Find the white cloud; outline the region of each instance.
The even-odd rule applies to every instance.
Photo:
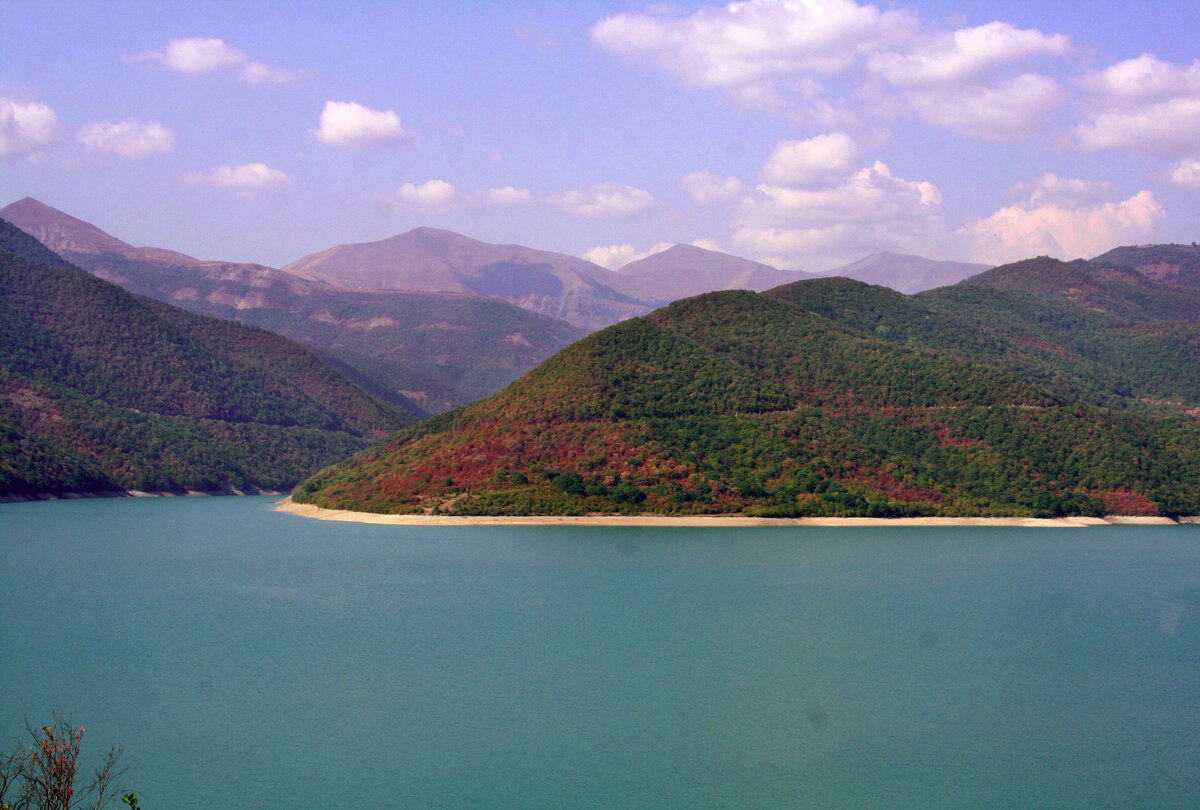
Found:
[[[1016,199],[1023,199],[1032,207],[1054,206],[1072,208],[1082,208],[1110,201],[1114,195],[1112,184],[1104,181],[1094,181],[1076,178],[1064,178],[1052,173],[1046,173],[1032,182],[1019,184],[1010,190],[1009,197]]]
[[[673,247],[675,243],[663,242],[655,245],[648,250],[639,252],[632,245],[626,244],[603,246],[590,249],[583,254],[582,258],[611,270],[615,270],[628,264],[645,258]]]
[[[859,149],[853,139],[842,133],[821,134],[810,139],[784,141],[776,146],[760,173],[760,179],[767,183],[788,186],[803,186],[822,185],[844,179],[852,173],[859,159]]]
[[[326,101],[320,119],[320,127],[313,133],[318,140],[331,145],[359,147],[370,146],[397,146],[411,144],[415,138],[404,130],[400,117],[393,111],[374,110],[358,103]]]
[[[1007,23],[996,21],[981,26],[961,29],[932,37],[908,53],[878,53],[869,59],[870,68],[891,83],[899,85],[914,85],[941,82],[958,82],[969,79],[994,67],[1040,55],[1066,55],[1072,50],[1069,38],[1060,34],[1048,35],[1033,29],[1019,29]]]
[[[809,72],[836,73],[852,67],[858,55],[908,40],[917,28],[916,18],[903,11],[882,12],[874,6],[861,6],[851,0],[748,0],[702,9],[686,16],[622,13],[598,22],[591,30],[592,42],[627,57],[644,58],[693,86],[735,86],[779,74]]]
[[[241,73],[242,78],[247,82],[253,84],[269,84],[284,85],[293,83],[302,77],[302,74],[282,68],[269,66],[251,60],[243,66]]]
[[[871,118],[887,120],[912,111],[928,123],[949,126],[968,136],[994,140],[1030,136],[1068,96],[1054,80],[1034,73],[1015,77],[1004,70],[1037,57],[1062,58],[1074,50],[1067,36],[1022,28],[1000,21],[949,31],[923,27],[916,14],[843,0],[743,0],[686,14],[656,13],[622,13],[600,21],[591,31],[592,42],[622,56],[645,61],[693,86],[718,87],[739,105],[826,130],[845,130]]]
[[[738,203],[734,211],[734,242],[760,261],[780,267],[815,270],[837,266],[882,249],[927,253],[931,245],[940,245],[946,239],[940,192],[931,182],[911,181],[893,175],[887,165],[877,161],[872,167],[860,169],[839,182],[823,188],[799,188],[761,184]]]
[[[732,176],[723,178],[710,172],[703,171],[690,173],[681,179],[681,187],[690,195],[694,202],[703,205],[734,202],[742,197],[746,192],[746,186],[737,178]]]
[[[1200,157],[1193,157],[1179,161],[1173,166],[1170,178],[1173,183],[1193,189],[1200,190]]]
[[[98,122],[86,125],[77,133],[77,140],[90,149],[118,154],[126,157],[137,158],[148,154],[172,151],[175,144],[175,134],[161,123],[156,121],[145,122],[137,119],[128,119],[120,122]]]
[[[910,103],[920,118],[930,123],[948,127],[981,140],[1003,140],[1025,137],[1047,124],[1048,115],[1067,101],[1067,94],[1055,80],[1036,74],[1024,74],[1013,79],[1000,82],[990,87],[973,85],[924,88],[913,92]]]
[[[517,189],[511,186],[504,187],[489,189],[480,195],[485,203],[504,206],[512,206],[527,205],[532,202],[532,193],[526,189]]]
[[[49,106],[36,102],[21,102],[0,96],[0,159],[10,158],[22,155],[34,156],[58,139],[60,126],[57,115]]]
[[[1117,149],[1172,153],[1181,150],[1190,151],[1200,146],[1200,98],[1179,97],[1156,103],[1098,113],[1072,129],[1076,145],[1084,150]]]
[[[292,177],[280,170],[273,169],[262,163],[251,163],[233,167],[220,167],[208,173],[194,172],[187,174],[184,179],[188,184],[235,189],[247,193],[262,190],[286,183],[292,182]]]
[[[1111,190],[1105,185],[1076,180],[1064,180],[1053,175],[1045,175],[1030,186],[1027,198],[997,211],[987,218],[972,221],[957,232],[967,246],[974,260],[998,264],[1045,254],[1067,260],[1098,255],[1118,245],[1145,241],[1156,223],[1166,215],[1150,190],[1143,190],[1125,200],[1112,199]],[[1100,200],[1096,197],[1106,191],[1110,199]]]
[[[442,212],[454,207],[462,202],[462,198],[452,184],[440,179],[432,179],[422,184],[404,183],[392,196],[392,200],[402,207],[429,212]]]
[[[1071,130],[1072,145],[1085,150],[1118,149],[1164,154],[1181,155],[1200,149],[1200,59],[1188,66],[1163,61],[1148,53],[1084,76],[1079,83],[1092,92],[1084,104],[1084,120]]]
[[[631,216],[648,210],[654,206],[655,202],[650,192],[635,187],[614,182],[602,182],[587,188],[578,189],[552,194],[547,197],[547,202],[574,215],[590,218]]]
[[[460,208],[479,209],[490,206],[513,207],[533,204],[533,196],[530,191],[509,186],[474,191],[469,193],[461,192],[449,182],[441,179],[432,179],[420,184],[406,183],[385,199],[384,203],[389,206],[427,213],[443,213]]]
[[[1081,79],[1081,84],[1096,93],[1124,99],[1134,98],[1141,99],[1191,94],[1200,94],[1200,59],[1187,66],[1183,66],[1161,60],[1150,54],[1143,54],[1138,57],[1117,63],[1101,71],[1091,73]]]
[[[611,270],[624,265],[633,260],[636,254],[635,248],[630,244],[613,244],[615,245],[599,246],[590,249],[583,253],[581,258]]]
[[[281,68],[268,66],[252,60],[246,53],[229,45],[219,38],[192,37],[170,40],[164,48],[145,52],[124,58],[128,62],[136,63],[143,62],[156,64],[167,69],[193,76],[200,76],[220,72],[234,73],[249,83],[289,84],[301,78],[301,74]]]

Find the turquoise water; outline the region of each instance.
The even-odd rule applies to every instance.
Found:
[[[148,810],[350,808],[1146,808],[1200,807],[1200,527],[799,529],[413,528],[329,523],[273,513],[269,498],[87,500],[0,506],[0,743],[61,707],[86,728],[85,753],[119,741],[131,768],[125,778]]]

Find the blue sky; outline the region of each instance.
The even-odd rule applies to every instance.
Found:
[[[1095,255],[1119,244],[1197,240],[1200,232],[1200,6],[1193,2],[855,2],[851,0],[757,0],[660,6],[615,2],[104,3],[6,0],[0,7],[0,205],[28,195],[96,224],[130,243],[176,249],[196,256],[281,265],[334,244],[379,239],[425,224],[478,238],[585,255],[612,267],[669,243],[696,243],[792,269],[822,271],[881,249],[952,259],[999,262],[1045,253],[1065,258]]]

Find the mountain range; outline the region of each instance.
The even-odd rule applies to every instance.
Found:
[[[93,226],[28,198],[1,210],[0,228],[0,495],[102,490],[278,488],[343,457],[296,487],[294,499],[337,508],[395,512],[570,514],[594,511],[781,515],[1197,514],[1200,510],[1200,253],[1196,245],[1124,246],[1089,261],[1061,262],[1044,256],[992,269],[881,253],[826,275],[804,276],[695,246],[674,246],[612,272],[572,257],[422,228],[378,242],[338,246],[280,268],[202,260],[169,250],[134,247]],[[883,277],[914,294],[853,279]]]
[[[170,249],[132,246],[95,226],[28,197],[0,209],[1,216],[88,272],[138,293],[197,312],[266,328],[304,343],[372,393],[438,413],[494,393],[545,358],[591,331],[650,311],[668,301],[721,289],[765,290],[809,275],[791,273],[727,254],[681,244],[611,271],[576,257],[514,245],[489,244],[441,229],[419,228],[381,241],[336,246],[300,259],[279,269],[256,264],[198,259]],[[875,281],[890,275],[893,285],[907,289],[968,272],[978,267],[879,253],[843,270]]]
[[[261,265],[201,260],[159,248],[134,247],[91,225],[27,197],[0,210],[1,216],[94,276],[116,283],[131,291],[196,312],[265,328],[304,343],[374,394],[401,404],[410,401],[433,413],[473,401],[496,391],[546,357],[582,336],[586,332],[565,322],[538,315],[495,298],[449,292],[366,292],[347,289]]]
[[[642,300],[621,291],[622,277],[588,261],[575,257],[513,245],[488,244],[448,231],[422,227],[380,241],[336,246],[290,263],[282,269],[294,275],[355,289],[458,292],[499,298],[526,309],[591,330],[649,311],[664,301],[654,298]]]
[[[691,245],[676,245],[623,266],[616,271],[624,280],[624,289],[647,298],[655,297],[669,301],[720,290],[741,289],[760,291],[785,284],[808,275],[786,272],[760,263]]]

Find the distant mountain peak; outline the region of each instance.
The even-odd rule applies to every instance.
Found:
[[[643,297],[664,300],[674,300],[717,290],[742,289],[761,291],[792,282],[807,274],[789,273],[759,262],[690,244],[677,244],[624,265],[616,271]]]
[[[283,267],[286,272],[360,290],[392,290],[469,293],[504,299],[520,307],[591,329],[651,311],[654,301],[640,300],[627,292],[621,276],[579,257],[516,245],[483,242],[451,231],[427,227],[420,227],[377,241],[340,245],[302,258]]]
[[[118,253],[122,255],[135,248],[92,225],[28,196],[1,209],[0,216],[36,238],[54,252],[95,253]]]
[[[204,262],[191,256],[168,249],[147,247],[136,247],[115,237],[92,224],[72,216],[30,197],[26,197],[1,209],[0,216],[35,238],[52,251],[75,261],[73,257],[112,254],[122,257],[162,265],[198,265]]]
[[[908,294],[953,284],[989,269],[990,265],[974,263],[938,260],[885,250],[873,253],[849,264],[824,272],[823,276],[842,276],[886,287]]]

